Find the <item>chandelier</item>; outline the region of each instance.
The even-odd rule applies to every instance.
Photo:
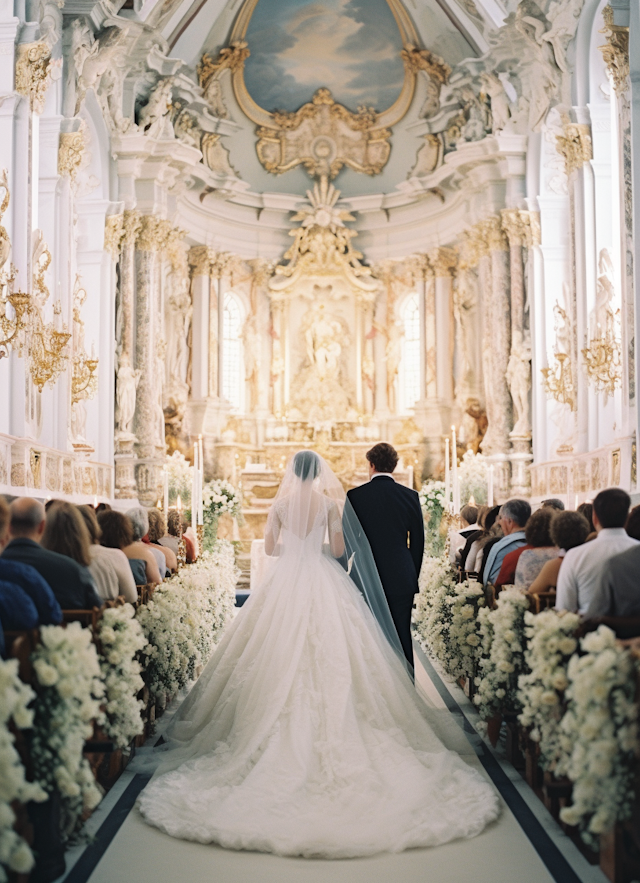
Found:
[[[97,390],[98,383],[97,372],[99,361],[94,352],[93,345],[91,355],[89,357],[84,348],[84,322],[81,316],[81,310],[87,296],[86,290],[81,285],[77,276],[74,290],[73,329],[73,364],[71,386],[71,396],[72,404],[77,404],[81,401],[93,398]]]
[[[546,392],[559,403],[568,404],[572,411],[576,411],[576,398],[569,354],[562,352],[554,354],[554,364],[550,367],[540,369],[544,379],[543,384]]]
[[[43,308],[50,295],[45,280],[45,274],[51,262],[51,255],[46,245],[41,241],[34,264],[33,288],[34,292],[29,309],[28,336],[28,348],[29,368],[32,379],[41,393],[47,383],[53,384],[64,370],[69,357],[67,347],[71,336],[66,325],[62,323],[60,302],[56,302],[53,307],[54,318],[52,323],[45,323],[43,316]]]
[[[585,366],[589,378],[593,383],[597,391],[604,392],[606,400],[622,384],[622,351],[620,338],[616,335],[614,326],[619,318],[619,309],[614,315],[613,310],[609,309],[607,314],[606,329],[603,334],[600,324],[598,326],[599,336],[591,339],[588,346],[582,349]]]

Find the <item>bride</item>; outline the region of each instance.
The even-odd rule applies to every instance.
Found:
[[[455,752],[447,750],[436,734],[436,713],[423,706],[414,689],[369,550],[337,478],[317,453],[302,450],[293,457],[269,514],[264,549],[273,558],[265,576],[227,630],[211,660],[173,719],[155,776],[142,793],[138,804],[145,820],[172,836],[237,849],[264,851],[284,855],[342,858],[435,845],[479,834],[499,813],[498,797],[492,787]]]

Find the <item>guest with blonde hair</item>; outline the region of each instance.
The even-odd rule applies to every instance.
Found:
[[[122,596],[130,603],[137,602],[138,596],[134,579],[127,557],[120,549],[106,547],[100,544],[102,533],[94,508],[87,505],[78,507],[90,535],[91,543],[89,550],[91,558],[89,569],[95,579],[98,593],[106,600]]]

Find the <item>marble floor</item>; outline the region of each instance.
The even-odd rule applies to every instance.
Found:
[[[500,819],[474,840],[453,842],[433,849],[415,849],[397,855],[387,854],[361,859],[330,861],[283,858],[266,854],[228,851],[217,847],[176,840],[145,824],[133,804],[144,783],[142,777],[126,771],[89,823],[88,834],[93,838],[85,848],[78,847],[69,857],[69,868],[64,883],[162,883],[186,878],[190,883],[243,883],[252,879],[265,883],[413,883],[454,883],[471,878],[477,883],[607,883],[599,869],[590,867],[502,755],[487,748],[473,728],[475,712],[460,689],[443,678],[421,652],[417,652],[416,685],[431,704],[448,709],[459,728],[459,741],[456,747],[467,761],[497,785],[504,807]]]

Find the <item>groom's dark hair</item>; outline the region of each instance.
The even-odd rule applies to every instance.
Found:
[[[377,444],[367,452],[366,457],[369,462],[377,472],[384,473],[392,473],[396,468],[398,461],[398,454],[392,445],[383,442]]]

